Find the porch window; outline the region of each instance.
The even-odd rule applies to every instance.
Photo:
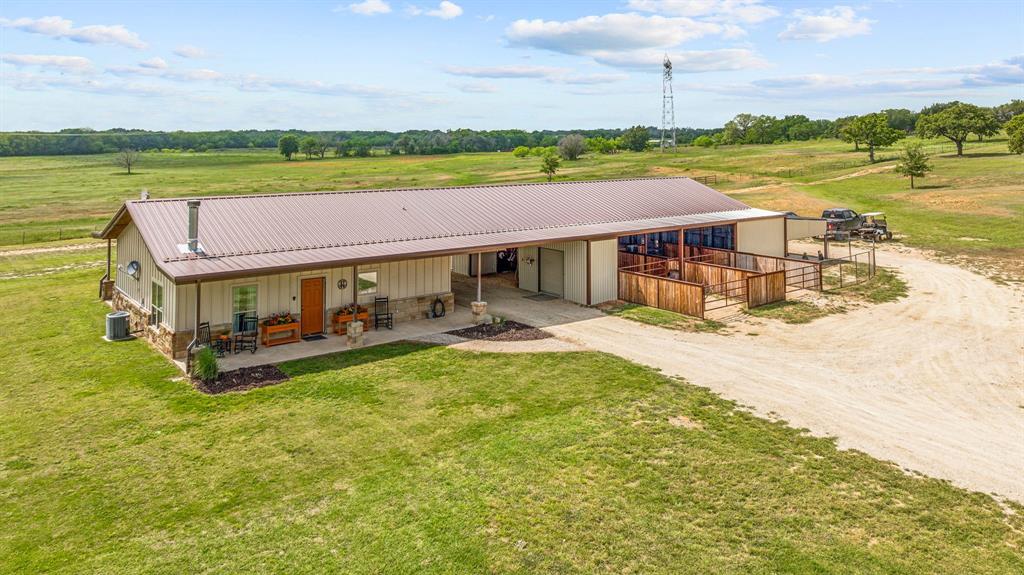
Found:
[[[691,229],[686,230],[684,240],[686,245],[698,246],[716,248],[730,250],[734,250],[734,241],[733,226],[728,225],[724,226],[716,226]]]
[[[150,321],[152,325],[159,325],[163,320],[164,305],[163,290],[163,285],[154,281],[152,283],[150,305]]]
[[[358,293],[361,295],[376,294],[378,290],[378,271],[369,271],[367,272],[360,272],[358,275]]]
[[[239,332],[243,330],[242,319],[246,316],[257,317],[257,285],[232,286],[232,331]]]

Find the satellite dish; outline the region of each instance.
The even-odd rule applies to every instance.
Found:
[[[138,261],[133,260],[128,264],[126,268],[126,272],[135,279],[138,279],[140,274],[140,265]]]

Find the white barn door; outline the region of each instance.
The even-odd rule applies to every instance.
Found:
[[[539,291],[560,297],[564,297],[564,256],[563,252],[546,248],[540,248],[539,253],[539,270],[540,274],[539,285]]]

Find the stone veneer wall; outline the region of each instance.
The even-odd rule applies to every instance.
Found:
[[[149,342],[160,352],[169,357],[176,359],[184,358],[189,343],[192,339],[193,335],[191,330],[176,332],[172,331],[164,325],[154,326],[149,325],[150,312],[142,308],[127,297],[121,291],[114,289],[111,304],[114,310],[126,311],[130,314],[129,321],[129,328],[134,335],[144,338]]]

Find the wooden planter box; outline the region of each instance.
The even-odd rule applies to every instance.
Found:
[[[366,328],[370,327],[369,322],[369,315],[368,310],[365,309],[358,312],[353,316],[353,314],[345,314],[335,315],[332,317],[333,329],[334,333],[340,335],[345,335],[346,329],[348,323],[357,320],[362,321]]]
[[[262,341],[262,346],[269,347],[282,344],[293,343],[300,341],[300,322],[293,322],[288,324],[268,325],[261,325]],[[282,336],[278,335],[283,333],[287,335]]]

